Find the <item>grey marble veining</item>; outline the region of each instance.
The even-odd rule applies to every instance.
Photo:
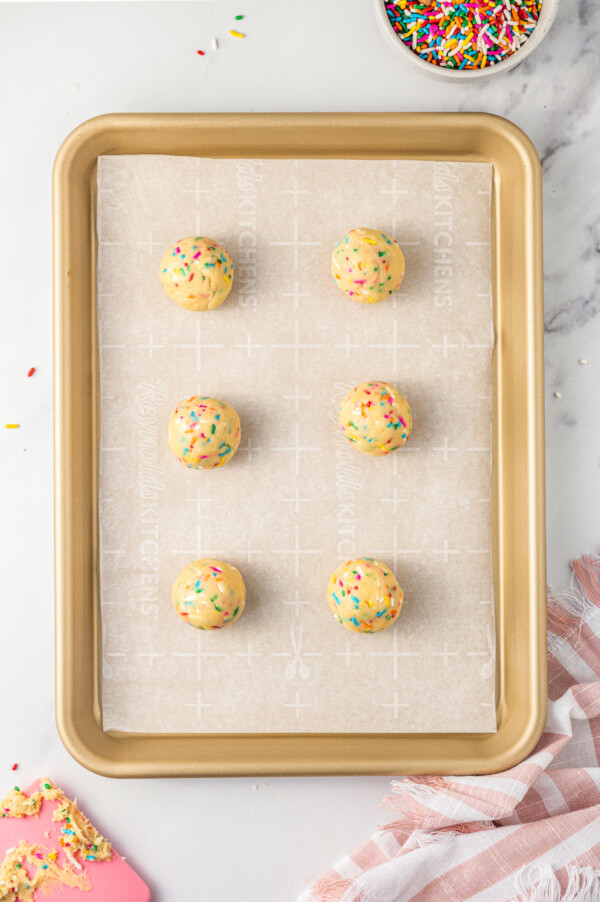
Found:
[[[600,311],[599,288],[600,282],[600,179],[600,60],[598,49],[600,42],[600,3],[562,0],[553,28],[541,46],[519,66],[504,75],[456,86],[437,83],[435,93],[429,90],[428,107],[489,111],[510,119],[523,128],[533,141],[542,161],[544,177],[545,283],[546,332],[565,334],[590,322]]]
[[[464,109],[488,109],[515,121],[532,138],[542,161],[544,185],[544,222],[547,520],[548,579],[558,587],[568,580],[567,560],[596,550],[600,539],[600,60],[600,5],[592,0],[562,0],[553,29],[537,51],[507,75],[476,86],[474,95],[459,105]]]

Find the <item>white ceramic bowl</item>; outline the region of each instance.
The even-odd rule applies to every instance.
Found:
[[[494,65],[479,69],[450,69],[427,62],[405,45],[394,29],[388,17],[385,7],[385,0],[373,0],[376,16],[385,35],[389,46],[400,56],[407,60],[420,71],[435,78],[461,80],[479,78],[502,73],[512,69],[527,57],[542,41],[549,30],[555,18],[560,0],[543,0],[537,25],[531,35],[518,51]]]

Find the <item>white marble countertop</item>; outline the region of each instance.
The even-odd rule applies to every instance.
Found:
[[[476,83],[449,85],[424,77],[399,61],[381,39],[369,0],[307,0],[295,5],[266,0],[203,2],[0,3],[0,194],[3,206],[0,221],[1,424],[18,421],[20,430],[0,430],[3,475],[0,592],[0,685],[4,728],[0,740],[0,772],[5,786],[48,775],[78,794],[93,817],[152,886],[154,902],[194,899],[284,902],[295,898],[309,876],[321,872],[390,816],[377,805],[389,786],[388,778],[130,781],[111,781],[86,772],[64,750],[54,725],[53,673],[51,168],[58,146],[73,127],[94,114],[119,111],[232,111],[483,110],[511,118],[529,134],[543,159],[545,248],[548,578],[557,588],[567,583],[569,559],[596,549],[600,538],[600,176],[599,5],[593,0],[562,0],[556,23],[542,47],[511,73]],[[226,37],[236,13],[243,13],[243,42]],[[223,37],[218,53],[200,59],[195,49],[208,49],[214,35]],[[38,368],[33,379],[25,378],[30,366]]]

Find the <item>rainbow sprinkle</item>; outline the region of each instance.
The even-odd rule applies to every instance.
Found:
[[[464,3],[451,0],[430,0],[426,3],[419,0],[386,0],[385,8],[392,27],[405,45],[426,62],[442,67],[459,70],[485,68],[495,64],[510,56],[522,46],[531,35],[537,24],[543,0],[470,0]]]

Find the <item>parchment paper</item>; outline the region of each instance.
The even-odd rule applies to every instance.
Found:
[[[494,634],[490,518],[491,466],[491,356],[493,346],[490,257],[491,168],[488,164],[397,161],[219,160],[153,156],[107,156],[98,161],[98,319],[101,361],[101,455],[100,498],[104,729],[159,732],[346,731],[494,731]],[[371,555],[391,566],[405,592],[405,606],[395,627],[374,635],[352,634],[336,623],[325,601],[328,578],[340,561]],[[358,305],[338,290],[329,272],[332,245],[347,229],[359,226],[378,228],[395,236],[406,253],[406,277],[396,297],[375,305]],[[210,313],[185,312],[165,295],[158,281],[158,263],[169,244],[192,233],[220,241],[235,258],[235,285],[225,304]],[[384,459],[361,455],[345,439],[335,424],[336,406],[349,387],[366,380],[389,380],[409,398],[415,427],[406,447]],[[212,472],[190,471],[177,462],[167,447],[167,420],[178,401],[198,392],[231,402],[242,419],[242,445],[229,464]],[[203,555],[230,561],[242,571],[247,587],[247,608],[236,625],[215,633],[195,632],[171,610],[170,589],[180,568]]]

